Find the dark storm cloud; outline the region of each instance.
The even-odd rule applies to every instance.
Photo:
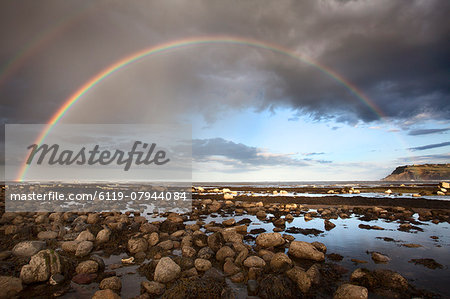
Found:
[[[443,143],[431,144],[423,146],[415,147],[409,149],[415,151],[419,151],[426,150],[436,148],[447,146],[449,146],[450,144],[450,142],[441,142]]]
[[[408,133],[408,135],[414,136],[421,135],[426,135],[431,134],[442,133],[447,131],[450,130],[450,128],[444,128],[442,129],[423,129],[413,130]]]
[[[303,160],[296,159],[287,154],[274,154],[266,152],[260,148],[248,146],[241,143],[237,143],[220,138],[215,138],[211,139],[194,139],[192,143],[192,151],[193,159],[197,161],[211,161],[211,157],[218,156],[226,159],[227,160],[222,160],[224,164],[259,166],[305,166],[309,165]]]
[[[365,93],[385,116],[400,120],[450,119],[450,86],[448,82],[450,44],[449,1],[430,0],[418,1],[312,1],[281,0],[277,1],[95,1],[41,1],[3,1],[0,10],[0,35],[2,39],[0,50],[0,65],[5,66],[22,51],[27,54],[21,65],[15,63],[15,72],[9,72],[0,87],[1,117],[4,122],[44,123],[74,91],[102,69],[121,58],[149,46],[186,37],[224,34],[251,38],[277,44],[312,58],[339,73]],[[153,122],[177,119],[183,114],[198,113],[211,123],[225,110],[252,108],[262,110],[280,107],[290,108],[299,115],[310,115],[313,119],[355,123],[361,120],[367,122],[379,119],[379,115],[344,86],[316,68],[288,57],[265,50],[239,45],[204,45],[162,53],[125,68],[88,92],[63,119],[68,122],[108,123]]]

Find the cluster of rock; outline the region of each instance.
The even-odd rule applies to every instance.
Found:
[[[18,295],[26,285],[43,284],[58,286],[98,282],[99,288],[93,298],[120,298],[122,280],[114,271],[113,265],[106,265],[101,257],[94,255],[93,250],[128,254],[116,268],[132,263],[140,264],[139,271],[148,279],[141,284],[141,298],[157,297],[170,298],[189,292],[201,298],[206,293],[211,298],[233,298],[234,294],[225,277],[234,283],[246,283],[248,294],[266,298],[280,297],[289,298],[303,294],[308,296],[321,291],[324,284],[330,285],[327,291],[336,298],[367,298],[369,291],[376,290],[384,293],[390,287],[400,292],[409,289],[408,283],[400,274],[393,272],[381,272],[358,269],[351,275],[350,281],[343,282],[330,274],[336,267],[327,263],[327,249],[324,243],[296,241],[292,235],[281,233],[294,218],[303,216],[306,221],[316,218],[323,218],[325,230],[331,230],[336,226],[331,219],[348,218],[354,213],[360,214],[369,219],[411,219],[413,211],[403,208],[351,208],[344,206],[311,210],[305,206],[294,204],[264,204],[260,202],[240,202],[229,200],[208,200],[194,201],[192,214],[184,215],[173,213],[165,214],[165,221],[150,222],[137,212],[81,213],[4,213],[0,220],[2,233],[5,237],[15,240],[28,236],[28,240],[14,241],[9,252],[0,252],[0,259],[19,258],[25,260],[18,276],[0,276],[0,283],[7,297]],[[232,218],[219,222],[206,223],[202,220],[207,213],[229,213],[237,215],[252,214],[262,221],[274,223],[274,232],[258,232],[256,237],[248,233],[249,218],[238,221]],[[424,219],[448,220],[448,214],[438,212],[419,215]],[[374,251],[371,258],[376,262],[389,263],[389,257]],[[221,190],[226,194],[231,192]]]
[[[447,190],[450,190],[450,183],[446,182],[440,182],[439,187],[438,185],[438,190],[436,192],[437,195],[441,195],[442,196],[446,195],[449,191]]]

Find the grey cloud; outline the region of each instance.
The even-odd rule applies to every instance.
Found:
[[[216,155],[226,159],[224,160],[219,160],[226,164],[246,166],[305,166],[310,165],[304,160],[297,159],[285,154],[276,154],[268,153],[259,148],[245,145],[241,143],[237,143],[220,138],[214,138],[212,139],[194,139],[192,143],[192,153],[194,161],[205,162],[213,160]]]
[[[441,129],[424,129],[412,130],[407,134],[413,136],[421,135],[425,135],[438,133],[442,133],[447,131],[450,130],[450,128],[445,128]]]
[[[13,72],[9,73],[0,88],[3,121],[13,123],[45,123],[68,97],[91,77],[117,60],[137,51],[168,41],[195,36],[235,35],[270,42],[311,57],[343,76],[364,92],[385,115],[394,119],[409,119],[426,112],[432,119],[450,119],[450,88],[448,81],[450,43],[449,1],[314,1],[200,1],[99,1],[93,5],[89,2],[41,0],[38,5],[33,1],[3,1],[0,10],[0,34],[3,42],[0,51],[0,65],[5,66],[28,44],[33,45],[31,37],[47,36],[35,46]],[[209,122],[214,122],[224,110],[252,108],[259,110],[289,108],[300,115],[308,115],[317,120],[333,120],[350,123],[376,121],[381,117],[341,84],[317,68],[300,61],[266,50],[240,45],[208,44],[167,51],[141,60],[112,75],[84,95],[64,118],[65,122],[115,123],[173,121],[184,115],[199,113]]]
[[[417,151],[419,151],[431,149],[440,147],[449,146],[450,144],[450,142],[441,142],[443,143],[431,144],[423,146],[416,147],[410,148],[410,150]]]

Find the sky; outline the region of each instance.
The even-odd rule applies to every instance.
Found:
[[[248,1],[134,1],[104,0],[22,1],[2,1],[0,12],[0,35],[2,39],[0,50],[0,118],[3,124],[45,124],[65,102],[91,78],[116,62],[135,53],[166,43],[199,38],[216,41],[174,48],[147,56],[118,70],[87,91],[61,118],[60,123],[99,123],[128,124],[175,123],[192,125],[193,181],[296,181],[319,180],[379,180],[401,165],[431,163],[447,163],[450,159],[450,43],[449,2],[437,0],[410,1],[390,0]],[[281,52],[244,43],[233,44],[220,42],[222,36],[251,41],[285,50]]]

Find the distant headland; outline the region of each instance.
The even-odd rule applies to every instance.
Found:
[[[391,174],[381,180],[386,181],[397,181],[420,180],[450,180],[450,164],[446,164],[428,164],[416,165],[418,164],[410,165],[400,166],[395,169]]]

